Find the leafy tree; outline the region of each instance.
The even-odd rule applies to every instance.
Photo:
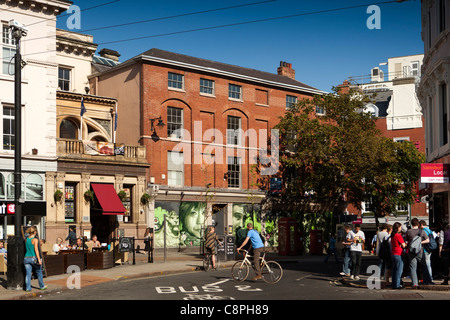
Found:
[[[406,142],[398,143],[384,136],[376,126],[376,118],[364,110],[371,98],[354,92],[339,95],[336,90],[332,93],[302,100],[290,107],[275,128],[279,130],[280,140],[279,150],[271,150],[271,152],[280,152],[280,167],[277,177],[281,177],[284,185],[281,195],[270,198],[273,202],[281,204],[290,211],[296,211],[303,214],[313,212],[323,213],[328,212],[341,212],[350,203],[360,210],[362,201],[371,201],[375,209],[375,218],[383,216],[388,213],[395,213],[396,206],[413,203],[415,193],[414,186],[419,177],[423,155],[419,153],[412,143]],[[262,176],[259,181],[261,187],[268,189],[271,177]],[[316,107],[326,111],[324,115],[316,115]]]

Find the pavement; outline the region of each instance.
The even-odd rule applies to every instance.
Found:
[[[148,263],[148,255],[145,253],[136,253],[135,258],[135,265],[132,261],[132,255],[130,253],[128,262],[109,269],[99,270],[85,270],[80,273],[81,277],[80,286],[82,288],[87,286],[126,279],[134,279],[155,276],[162,276],[177,273],[203,271],[203,256],[198,251],[178,252],[178,250],[169,250],[164,258],[164,250],[156,250],[153,256],[153,263]],[[5,275],[0,275],[0,300],[27,300],[39,297],[46,294],[62,292],[70,289],[68,285],[77,284],[74,280],[73,274],[63,274],[44,278],[44,282],[49,288],[42,292],[38,288],[37,280],[32,280],[32,292],[27,292],[20,290],[13,290],[7,289],[7,279]],[[319,263],[323,263],[324,256],[312,256],[308,255],[294,256],[281,256],[274,252],[268,252],[266,258],[282,262],[299,262],[309,259],[314,259]],[[339,284],[357,288],[368,288],[368,278],[371,283],[375,283],[369,278],[372,275],[361,274],[358,281],[352,280],[348,277],[343,277],[336,275],[335,282],[339,282]],[[410,279],[403,278],[405,290],[425,290],[450,291],[450,286],[438,285],[419,285],[417,289],[412,289]],[[363,261],[370,264],[370,260],[374,260],[374,265],[377,258],[369,255],[363,255]],[[229,268],[233,265],[235,261],[231,261],[221,262],[220,268]],[[380,289],[387,289],[385,282],[381,280],[380,285]],[[330,259],[328,263],[335,263]],[[435,283],[443,282],[440,280]]]

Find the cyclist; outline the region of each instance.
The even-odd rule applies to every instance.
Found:
[[[255,280],[262,279],[261,272],[261,268],[259,260],[261,252],[263,252],[264,248],[264,244],[259,234],[256,230],[253,229],[253,224],[248,222],[247,227],[248,231],[246,239],[244,241],[238,249],[237,247],[237,251],[239,254],[239,252],[247,243],[250,239],[253,249],[253,257],[256,276],[251,280]]]
[[[216,269],[216,258],[215,260],[216,252],[216,241],[219,242],[218,236],[216,235],[214,226],[210,226],[205,237],[205,247],[208,251],[208,252],[211,256],[213,269]]]

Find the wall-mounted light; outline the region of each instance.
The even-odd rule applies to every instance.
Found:
[[[163,128],[165,125],[163,121],[161,116],[158,118],[156,118],[150,119],[151,125],[151,129],[152,133],[151,137],[154,142],[156,142],[160,140],[160,138],[157,134],[156,131],[156,127]],[[157,125],[155,127],[155,121],[158,121]]]

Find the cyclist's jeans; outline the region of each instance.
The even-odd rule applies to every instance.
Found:
[[[260,257],[261,252],[263,252],[264,248],[265,247],[260,247],[262,248],[253,249],[254,264],[255,268],[256,275],[259,276],[261,275],[261,268],[259,259]]]

